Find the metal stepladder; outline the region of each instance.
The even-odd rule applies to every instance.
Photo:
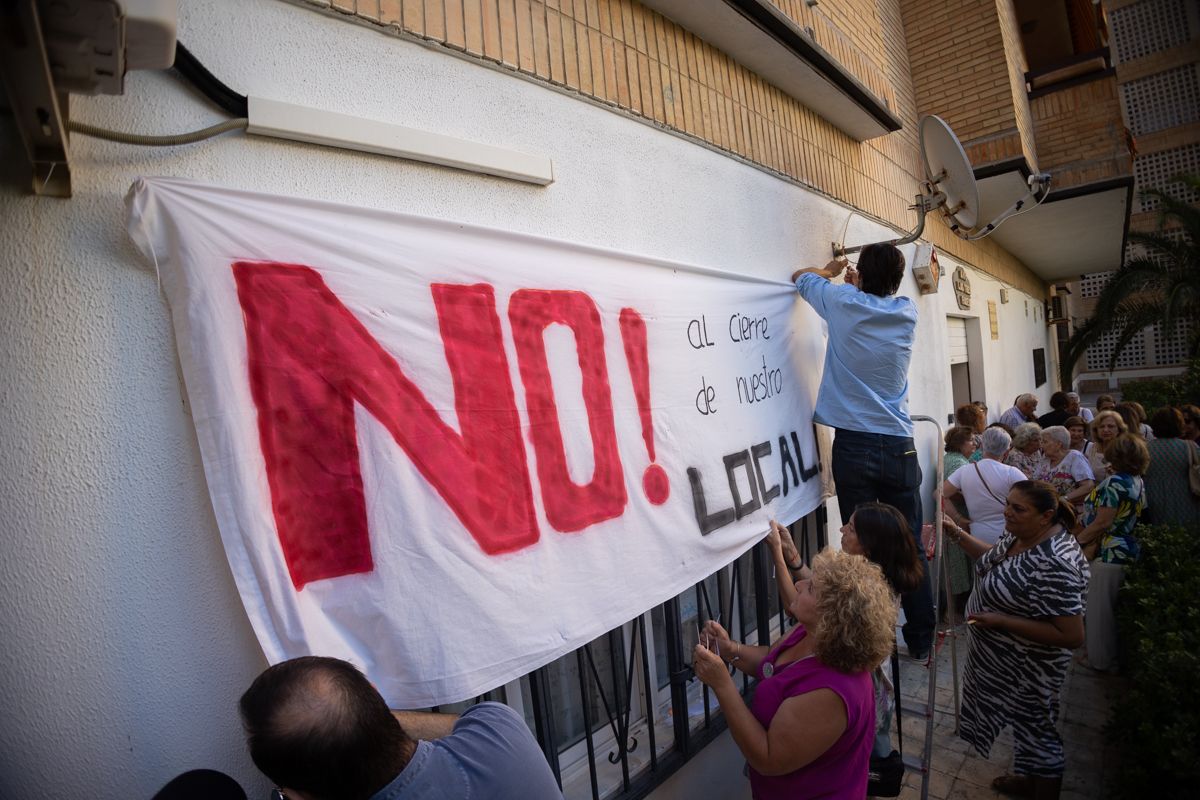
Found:
[[[943,448],[937,447],[937,467],[934,496],[934,552],[929,567],[931,582],[935,635],[925,667],[928,671],[927,696],[924,705],[906,706],[902,703],[898,652],[894,649],[892,657],[892,672],[896,704],[895,711],[898,747],[906,770],[922,776],[921,799],[928,799],[933,741],[934,718],[937,689],[939,659],[945,640],[949,638],[953,684],[953,707],[956,731],[959,725],[960,703],[957,648],[957,633],[953,624],[953,609],[950,618],[951,622],[943,627],[940,622],[939,586],[944,589],[948,604],[953,605],[953,596],[950,590],[949,575],[944,566],[944,537],[942,529],[944,514],[942,500]],[[905,713],[916,714],[925,718],[925,734],[921,756],[904,755],[902,718]],[[943,436],[942,425],[930,416],[912,415],[912,422],[930,422],[937,430],[939,444]]]

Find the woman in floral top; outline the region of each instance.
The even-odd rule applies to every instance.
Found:
[[[1095,486],[1094,475],[1084,456],[1080,452],[1070,448],[1071,435],[1065,426],[1051,426],[1042,431],[1041,442],[1042,451],[1045,458],[1035,474],[1035,479],[1047,482],[1054,486],[1058,494],[1074,506],[1079,506]]]
[[[1033,479],[1044,463],[1044,459],[1040,452],[1041,438],[1041,427],[1035,422],[1029,422],[1018,426],[1012,435],[1012,446],[1004,462],[1020,470],[1028,479]]]
[[[1123,581],[1125,566],[1137,560],[1140,550],[1139,544],[1133,533],[1139,517],[1147,504],[1142,477],[1150,460],[1145,442],[1138,436],[1123,432],[1108,444],[1104,452],[1113,473],[1095,488],[1085,502],[1081,528],[1075,536],[1091,560],[1091,578],[1088,590],[1086,624],[1087,663],[1094,669],[1113,670],[1116,666],[1117,637],[1115,611],[1117,593]],[[1093,549],[1098,546],[1098,552],[1093,556]]]

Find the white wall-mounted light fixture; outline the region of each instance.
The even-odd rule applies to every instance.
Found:
[[[548,157],[529,154],[383,122],[250,96],[248,100],[248,134],[279,138],[371,153],[441,165],[545,186],[554,181],[552,161]]]

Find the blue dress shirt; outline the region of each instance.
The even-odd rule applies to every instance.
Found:
[[[912,300],[903,296],[880,297],[860,290],[853,285],[835,284],[815,274],[805,272],[795,281],[799,292],[828,325],[828,339],[824,369],[814,414],[816,422],[839,429],[911,438],[913,427],[908,411],[908,375],[918,310]]]

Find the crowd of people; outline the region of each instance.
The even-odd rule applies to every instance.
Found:
[[[1154,508],[1154,521],[1186,525],[1200,523],[1200,499],[1189,485],[1189,471],[1197,456],[1200,408],[1159,409],[1146,430],[1138,404],[1102,404],[1095,413],[1081,407],[1077,395],[1059,392],[1051,398],[1052,412],[1035,418],[1037,399],[1023,394],[1003,417],[1017,422],[1015,429],[1003,422],[986,425],[986,410],[974,404],[956,410],[956,425],[946,432],[943,488],[949,592],[968,623],[970,646],[964,678],[961,736],[986,758],[1002,729],[1013,728],[1013,770],[994,779],[993,789],[1014,796],[1058,798],[1066,762],[1058,724],[1060,694],[1072,657],[1096,671],[1117,669],[1115,606],[1125,568],[1139,557],[1135,526]],[[800,624],[772,648],[749,647],[731,639],[723,627],[709,622],[705,643],[696,647],[697,675],[713,688],[747,761],[754,798],[863,796],[863,761],[869,757],[872,775],[891,749],[889,730],[894,689],[878,656],[886,651],[900,596],[919,589],[924,565],[906,514],[877,498],[870,499],[843,507],[842,555],[820,554],[812,572],[790,573],[797,557],[786,531],[773,523],[768,539],[777,574],[799,578],[779,585],[785,606]],[[750,707],[733,688],[726,665],[747,671],[763,682]],[[831,635],[857,644],[860,659],[834,663],[819,642]],[[830,564],[848,558],[866,561],[856,568],[856,588],[824,576]],[[830,715],[822,726],[799,722],[820,700]],[[869,685],[874,702],[874,725],[860,725]],[[880,612],[880,586],[891,599],[891,613]]]
[[[981,407],[971,403],[956,410],[956,425],[945,434],[944,485],[950,594],[959,602],[969,594],[965,612],[971,625],[971,647],[965,679],[962,735],[985,756],[1002,726],[1014,728],[1014,774],[996,778],[994,789],[1021,796],[1057,797],[1063,769],[1062,748],[1056,730],[1059,692],[1073,649],[1083,646],[1075,660],[1093,670],[1117,670],[1116,602],[1126,568],[1138,559],[1140,547],[1135,526],[1142,521],[1191,527],[1200,523],[1200,482],[1191,476],[1200,469],[1200,407],[1158,408],[1148,424],[1141,404],[1099,396],[1094,413],[1080,406],[1078,394],[1057,392],[1050,398],[1051,412],[1036,417],[1037,398],[1024,393],[988,428]],[[963,586],[959,561],[970,561],[972,586]]]

